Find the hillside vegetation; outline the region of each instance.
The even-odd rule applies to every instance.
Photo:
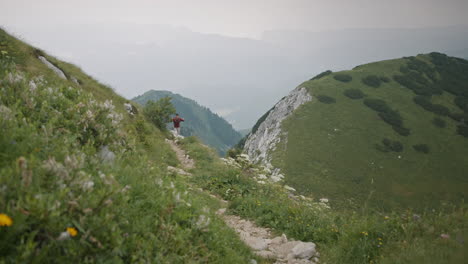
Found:
[[[157,91],[151,90],[131,100],[141,105],[145,105],[147,101],[151,100],[156,101],[164,97],[169,97],[176,110],[186,121],[181,126],[181,134],[184,136],[196,136],[200,138],[202,142],[216,149],[220,155],[224,155],[228,149],[238,142],[242,137],[239,132],[233,129],[232,125],[221,117],[215,114],[209,109],[200,105],[195,101],[177,94],[167,91]],[[169,124],[168,127],[171,129],[173,125]]]
[[[409,207],[422,209],[443,206],[448,203],[461,204],[468,193],[468,61],[436,53],[385,61],[358,66],[352,70],[336,73],[327,72],[302,84],[315,99],[301,107],[282,123],[282,128],[287,135],[274,153],[273,163],[285,172],[287,183],[304,193],[318,197],[330,197],[332,204],[346,208],[350,206],[358,208],[364,204],[384,210]]]
[[[275,261],[258,258],[214,212],[222,205],[208,191],[229,202],[229,212],[254,221],[259,225],[271,228],[275,234],[285,233],[288,237],[317,243],[320,254],[320,263],[463,263],[466,249],[468,215],[464,207],[441,211],[432,210],[418,215],[409,210],[379,214],[364,208],[360,212],[337,210],[323,202],[293,194],[281,185],[257,181],[262,168],[246,162],[238,166],[227,165],[219,159],[213,150],[203,145],[194,137],[187,137],[178,144],[195,160],[196,167],[190,171],[191,176],[177,174],[168,170],[168,166],[180,166],[175,154],[165,140],[170,137],[145,120],[139,107],[126,107],[127,101],[74,66],[60,61],[19,41],[0,30],[0,230],[0,263],[271,263]],[[37,59],[38,53],[61,69],[68,79],[62,79]]]
[[[213,214],[218,204],[208,196],[199,192],[187,192],[189,188],[185,180],[166,170],[168,165],[177,166],[177,159],[164,140],[166,136],[145,120],[141,114],[128,112],[123,108],[126,100],[88,76],[75,66],[60,61],[12,37],[0,29],[0,233],[0,263],[246,263],[254,257],[250,251],[225,224]],[[37,59],[38,55],[44,56],[66,74],[67,80],[62,79]]]

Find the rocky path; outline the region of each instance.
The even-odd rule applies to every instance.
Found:
[[[253,250],[255,254],[264,258],[274,260],[276,264],[314,264],[319,262],[319,254],[316,250],[316,245],[311,242],[305,242],[292,240],[288,240],[285,235],[274,237],[270,229],[257,226],[254,222],[243,219],[239,216],[226,214],[226,209],[228,202],[212,194],[210,196],[219,200],[223,207],[216,212],[223,219],[226,224],[238,233],[242,241]],[[184,169],[190,169],[195,167],[195,163],[173,140],[167,140],[171,147],[175,152]],[[168,170],[173,170],[180,174],[190,174],[181,169],[172,167]]]
[[[183,169],[191,169],[195,167],[195,163],[194,160],[189,157],[190,156],[186,154],[184,150],[183,150],[177,145],[175,141],[166,139],[166,141],[170,146],[174,152],[175,152],[177,157],[180,162]]]

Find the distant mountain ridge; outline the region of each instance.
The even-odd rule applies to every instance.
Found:
[[[177,111],[185,120],[181,127],[181,134],[184,136],[197,136],[206,144],[216,149],[220,155],[224,155],[228,149],[238,142],[241,139],[242,135],[233,128],[226,120],[214,113],[208,108],[200,105],[195,101],[178,94],[173,93],[169,91],[155,90],[151,90],[131,100],[144,106],[149,99],[155,101],[165,97],[172,97],[171,101]],[[168,126],[172,129],[172,125]]]

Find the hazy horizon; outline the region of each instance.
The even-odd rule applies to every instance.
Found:
[[[129,99],[142,94],[148,90],[168,90],[193,99],[224,117],[238,129],[251,127],[259,117],[296,86],[322,71],[330,69],[335,71],[349,69],[359,64],[435,51],[443,52],[453,56],[468,57],[468,1],[453,0],[442,2],[431,0],[404,1],[400,0],[384,3],[368,0],[346,1],[285,1],[281,0],[235,1],[152,1],[146,0],[128,1],[92,0],[74,1],[45,0],[40,2],[27,0],[9,1],[0,0],[0,24],[13,34],[59,58],[77,65],[100,81],[110,85],[120,94]]]

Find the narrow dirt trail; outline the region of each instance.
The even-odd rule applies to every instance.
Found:
[[[180,148],[176,143],[176,142],[172,140],[166,139],[166,141],[170,146],[172,149],[176,154],[177,158],[180,162],[183,169],[191,169],[195,168],[195,164],[194,160],[189,157],[185,152],[185,151]]]
[[[274,237],[270,229],[257,226],[254,222],[247,220],[235,215],[230,215],[226,214],[227,207],[229,202],[222,199],[212,194],[208,193],[212,197],[218,200],[223,207],[215,213],[222,218],[227,225],[238,233],[242,241],[253,250],[253,252],[259,256],[269,259],[275,260],[274,264],[281,264],[285,263],[292,264],[314,264],[319,262],[319,254],[314,243],[291,240],[287,239],[286,235]],[[167,169],[173,170],[181,174],[189,174],[185,170],[195,168],[195,162],[173,140],[166,140],[176,154],[182,166],[184,170],[173,167]]]

